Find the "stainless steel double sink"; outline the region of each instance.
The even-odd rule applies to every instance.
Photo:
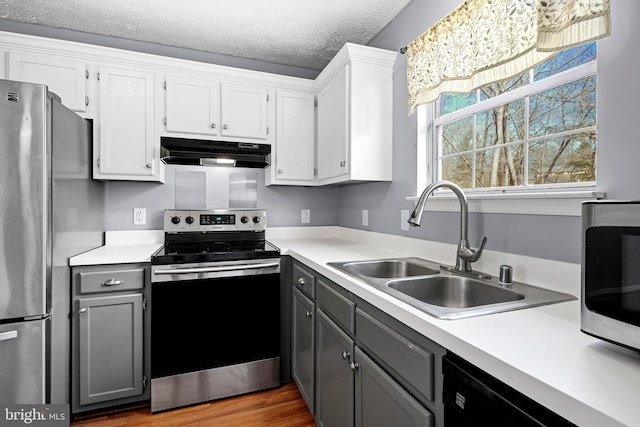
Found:
[[[475,272],[469,273],[458,272],[449,267],[418,258],[402,258],[328,263],[328,265],[362,281],[436,318],[451,320],[491,314],[568,301],[577,299],[573,295],[561,293],[522,283],[501,284],[496,277]]]

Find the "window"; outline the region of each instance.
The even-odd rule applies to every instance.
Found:
[[[468,94],[444,94],[426,110],[432,110],[432,132],[424,135],[431,149],[424,155],[434,167],[423,169],[429,181],[442,179],[453,181],[465,189],[466,194],[517,193],[536,191],[563,191],[589,188],[595,190],[596,134],[596,42],[564,50],[536,67],[514,78],[485,86]]]

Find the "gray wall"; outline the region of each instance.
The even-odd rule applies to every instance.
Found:
[[[597,188],[607,193],[607,198],[622,199],[640,199],[640,169],[638,165],[640,150],[637,126],[640,115],[640,80],[635,76],[640,66],[640,50],[637,46],[640,30],[634,21],[640,16],[640,2],[632,0],[618,0],[612,3],[612,35],[598,43],[598,109]],[[459,236],[459,217],[457,213],[427,212],[423,218],[423,226],[406,231],[400,231],[400,209],[413,209],[413,203],[405,200],[406,196],[415,196],[416,162],[416,118],[407,116],[406,73],[406,57],[399,54],[394,73],[394,175],[393,183],[376,183],[342,186],[339,193],[339,224],[346,227],[357,228],[451,243],[456,243]],[[472,247],[477,247],[482,235],[488,235],[487,249],[576,263],[580,261],[580,217],[492,214],[470,214],[469,237]],[[413,0],[398,17],[383,30],[369,45],[394,50],[406,45],[438,20],[460,4],[460,0]],[[369,209],[369,227],[362,227],[361,209]]]

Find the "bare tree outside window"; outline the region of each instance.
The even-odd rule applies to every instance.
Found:
[[[595,181],[596,141],[596,75],[582,65],[596,60],[596,44],[592,43],[561,52],[533,69],[515,78],[485,86],[468,94],[445,94],[440,97],[440,117],[438,121],[438,148],[437,152],[438,178],[450,180],[467,189],[477,189],[542,186]],[[500,97],[513,91],[514,95],[507,102],[499,103]],[[455,119],[447,120],[447,114],[457,112]],[[472,113],[464,117],[464,109],[474,109]],[[536,83],[547,79],[543,87]]]

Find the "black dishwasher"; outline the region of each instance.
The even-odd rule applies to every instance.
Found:
[[[443,390],[444,416],[445,426],[463,426],[467,427],[484,426],[576,426],[565,419],[529,398],[454,354],[448,353],[443,359],[444,386]]]

